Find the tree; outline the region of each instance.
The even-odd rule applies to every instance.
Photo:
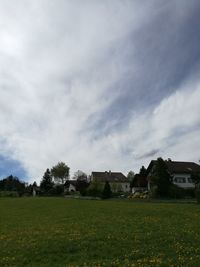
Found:
[[[169,196],[169,191],[172,184],[170,173],[168,171],[167,166],[165,162],[162,158],[158,158],[155,163],[155,167],[153,170],[151,181],[156,187],[156,194],[161,197],[165,197]]]
[[[191,174],[191,178],[195,185],[195,192],[196,198],[198,203],[200,204],[200,173],[198,173],[192,172]]]
[[[70,168],[63,162],[59,162],[58,164],[52,167],[51,172],[52,177],[53,175],[54,181],[55,181],[62,184],[62,186],[69,177],[69,172]]]
[[[198,173],[192,172],[191,174],[191,178],[195,185],[195,187],[200,189],[200,173]]]
[[[102,196],[104,199],[109,198],[112,196],[112,193],[110,185],[108,181],[106,181],[105,184],[104,188],[102,192]]]
[[[47,169],[44,174],[42,180],[40,184],[41,191],[46,194],[47,193],[53,188],[54,183],[52,181],[52,177],[49,169]]]
[[[83,181],[87,180],[87,174],[80,170],[78,170],[78,171],[74,173],[74,175],[73,179],[78,180],[85,180]]]
[[[12,175],[9,176],[0,181],[0,191],[17,191],[21,196],[25,191],[25,183],[20,181],[19,178]]]
[[[131,182],[133,179],[135,175],[133,171],[129,171],[127,175],[128,180]]]
[[[135,175],[133,171],[129,171],[129,172],[127,176],[128,179],[130,183],[130,188],[132,189],[133,188],[133,184],[134,178]]]
[[[146,171],[147,171],[145,167],[143,165],[140,169],[139,175],[140,174],[142,176],[146,177]]]
[[[85,195],[86,194],[86,190],[89,185],[86,173],[82,172],[84,171],[79,170],[78,171],[74,173],[74,178],[76,181],[76,190],[80,192],[81,195]]]
[[[86,194],[89,196],[97,197],[101,197],[102,195],[102,184],[94,180],[95,181],[92,181],[86,191]]]

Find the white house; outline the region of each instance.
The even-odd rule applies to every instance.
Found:
[[[127,178],[127,177],[122,174],[121,172],[116,172],[107,171],[103,172],[92,172],[91,177],[91,182],[97,182],[102,185],[102,188],[107,180],[108,181],[110,185],[112,192],[130,192],[130,183]]]
[[[191,189],[195,187],[195,186],[191,178],[191,172],[200,173],[200,165],[197,164],[193,162],[171,161],[173,160],[169,159],[165,161],[168,171],[171,176],[172,180],[173,183],[178,186],[185,189]],[[151,178],[153,171],[155,167],[156,160],[152,160],[149,165],[147,169],[148,185],[148,189],[150,189],[151,185]]]
[[[67,180],[64,185],[65,189],[64,188],[65,192],[75,192],[76,190],[76,185],[77,181],[75,180]]]

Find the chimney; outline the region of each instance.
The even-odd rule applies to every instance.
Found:
[[[109,170],[109,174],[111,177],[111,170]]]

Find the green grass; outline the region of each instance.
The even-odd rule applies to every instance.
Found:
[[[154,203],[127,201],[114,201],[78,200],[59,198],[0,198],[0,266],[33,266],[37,267],[44,266],[107,266],[182,266],[200,266],[200,205],[194,204],[162,203]]]

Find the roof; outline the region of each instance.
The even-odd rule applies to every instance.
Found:
[[[74,186],[76,186],[77,182],[76,180],[66,180],[65,185],[67,187],[71,186],[70,185],[70,184]]]
[[[170,173],[184,173],[199,172],[200,174],[200,165],[197,164],[193,162],[183,162],[175,161],[167,160],[169,161],[165,161],[167,166]]]
[[[104,171],[106,172],[92,172],[92,175],[93,179],[99,182],[107,182],[105,181],[112,182],[129,182],[126,176],[124,175],[120,172],[112,172],[108,171],[110,172]]]
[[[190,172],[200,173],[200,165],[196,164],[198,163],[191,162],[175,161],[169,160],[165,160],[165,162],[167,166],[168,170],[171,174],[176,173],[192,173]],[[149,165],[147,169],[147,176],[156,162],[156,160],[152,160]]]

